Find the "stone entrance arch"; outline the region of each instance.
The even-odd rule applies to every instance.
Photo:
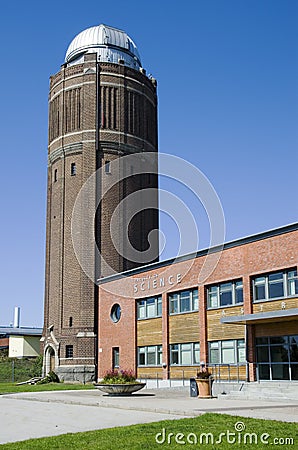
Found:
[[[57,356],[54,348],[50,345],[49,345],[45,348],[44,353],[44,376],[45,376],[51,371],[55,371],[56,365],[56,360]]]

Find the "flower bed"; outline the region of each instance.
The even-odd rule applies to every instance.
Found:
[[[107,394],[112,395],[130,395],[135,392],[143,388],[147,384],[138,382],[132,371],[128,370],[119,370],[115,370],[108,371],[100,382],[95,384],[95,388],[96,388]]]

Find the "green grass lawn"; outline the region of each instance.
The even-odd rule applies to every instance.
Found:
[[[0,395],[9,393],[28,392],[52,391],[57,390],[70,390],[93,389],[93,384],[77,384],[57,383],[53,383],[37,385],[17,385],[14,383],[0,383]]]
[[[298,448],[298,424],[237,417],[227,415],[213,414],[208,413],[196,418],[157,422],[153,423],[108,429],[81,433],[61,435],[54,437],[37,439],[2,445],[3,450],[53,450],[86,450],[115,450],[168,448],[173,449],[190,448],[220,450],[233,449],[238,450],[243,447],[248,449],[252,448],[265,449],[272,448],[293,450]],[[241,428],[240,421],[245,427],[245,431],[235,431],[235,424]],[[206,444],[206,433],[211,433],[215,442],[211,444],[211,435],[209,435],[209,443]],[[293,438],[293,444],[285,444],[285,438]],[[230,434],[229,439],[231,443],[227,443],[227,434],[228,430]],[[217,442],[220,438],[220,433],[226,433],[221,438],[221,442]],[[257,443],[251,444],[250,438],[254,443],[257,438]],[[245,442],[245,433],[249,433]],[[155,442],[157,436],[160,443]],[[204,440],[200,444],[200,437]],[[262,436],[264,443],[260,442]],[[238,439],[234,444],[233,439]]]

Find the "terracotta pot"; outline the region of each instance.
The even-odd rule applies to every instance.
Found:
[[[199,394],[199,398],[212,398],[212,389],[213,379],[211,378],[196,378],[196,382],[198,387]]]

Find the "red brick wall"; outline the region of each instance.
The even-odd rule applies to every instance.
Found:
[[[212,326],[213,335],[220,329],[221,339],[244,338],[244,325],[224,325],[220,323],[221,313],[224,308],[226,317],[236,311],[239,315],[240,307],[232,307],[218,308],[218,318],[208,325],[208,315],[206,309],[206,287],[210,284],[243,278],[244,300],[243,311],[246,315],[252,313],[252,300],[251,277],[257,274],[288,268],[297,268],[298,262],[297,244],[298,240],[298,230],[261,239],[224,249],[217,265],[212,273],[204,283],[199,283],[200,271],[207,257],[206,255],[200,256],[193,260],[191,269],[183,276],[181,282],[168,286],[167,293],[198,286],[199,290],[199,308],[198,325],[200,337],[201,360],[208,361],[207,331]],[[166,266],[157,265],[150,270],[135,274],[125,278],[117,279],[104,283],[99,286],[101,308],[102,314],[99,319],[99,345],[108,355],[113,342],[121,348],[125,364],[135,368],[136,355],[135,336],[136,323],[135,314],[135,299],[159,294],[162,290],[158,287],[155,288],[151,278],[151,290],[145,289],[148,277],[153,276],[161,277],[163,274],[172,275],[176,278],[177,274],[182,274],[189,262],[185,261]],[[118,302],[122,309],[122,317],[118,324],[112,324],[107,311],[113,302]],[[163,304],[163,335],[162,340],[165,352],[167,351],[168,341],[168,320],[166,306]],[[254,339],[254,327],[249,328],[248,337],[249,351],[247,357],[249,361],[255,361],[253,345]],[[99,377],[105,371],[109,369],[110,358],[99,357]],[[298,307],[298,299],[289,301],[290,307]],[[140,290],[141,279],[145,279],[144,291]],[[138,292],[134,292],[134,285],[137,281],[138,287]],[[254,367],[250,366],[251,378],[254,372]],[[106,293],[107,290],[113,293]]]

